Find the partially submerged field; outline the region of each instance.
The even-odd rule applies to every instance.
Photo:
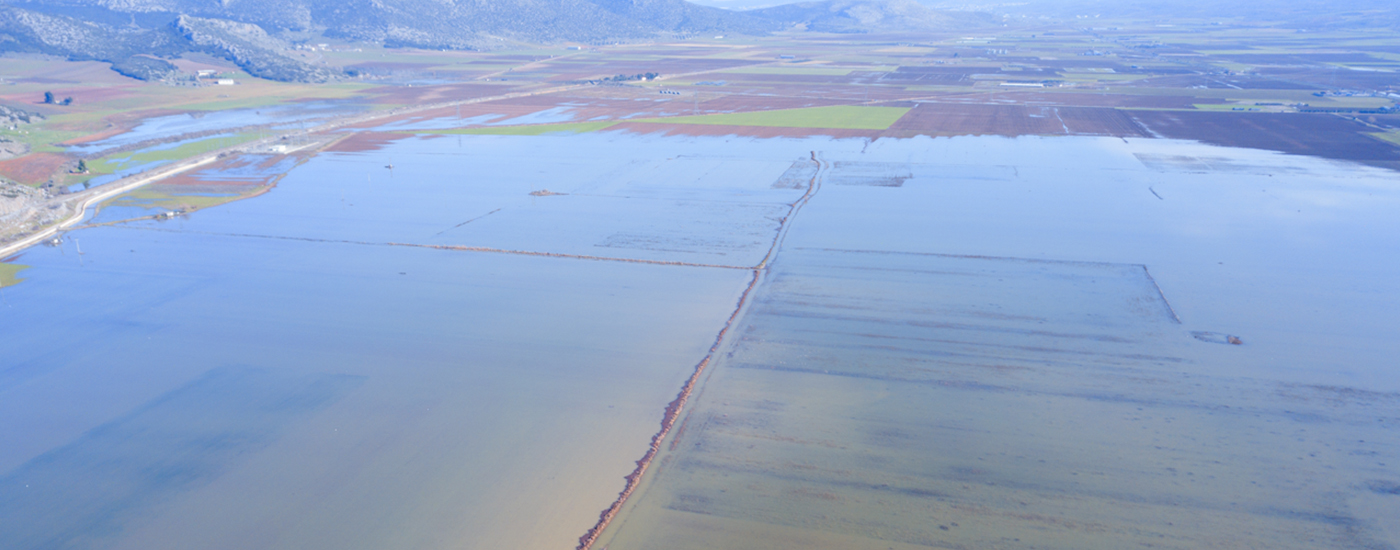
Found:
[[[664,441],[649,477],[595,544],[598,548],[1126,548],[1374,548],[1400,541],[1400,506],[1396,506],[1400,379],[1388,366],[1395,353],[1395,296],[1381,289],[1400,272],[1397,260],[1370,252],[1395,247],[1391,172],[1251,151],[1154,140],[989,138],[881,141],[861,151],[834,144],[820,152],[819,190],[791,225],[782,248],[679,423]]]
[[[28,154],[0,162],[0,177],[77,192],[195,157],[210,163],[102,202],[58,242],[0,262],[10,367],[1,371],[0,530],[24,547],[183,548],[857,548],[1388,547],[1398,543],[1400,381],[1388,367],[1396,354],[1395,218],[1400,119],[1390,112],[1397,65],[1386,37],[1294,36],[1237,24],[1148,27],[1126,23],[1120,31],[992,29],[982,38],[948,35],[730,37],[658,44],[462,53],[347,47],[314,55],[362,76],[325,87],[252,80],[215,59],[179,60],[184,70],[219,69],[239,84],[183,88],[120,78],[100,64],[3,57],[6,102],[50,117],[0,133],[28,145]],[[43,91],[76,98],[73,106],[36,105]]]

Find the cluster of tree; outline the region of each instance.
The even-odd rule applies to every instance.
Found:
[[[44,104],[55,104],[65,106],[72,105],[73,101],[73,97],[66,97],[60,101],[56,99],[52,92],[46,91],[44,94]]]
[[[589,82],[594,84],[610,82],[617,82],[638,81],[642,80],[649,81],[659,77],[659,73],[649,72],[632,75],[625,75],[621,74],[597,80],[590,80]]]

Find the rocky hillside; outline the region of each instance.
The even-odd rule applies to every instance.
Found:
[[[170,19],[142,16],[143,21],[158,23],[152,26],[111,24],[101,12],[74,10],[74,14],[48,13],[0,5],[0,50],[55,55],[77,60],[97,60],[111,62],[115,71],[142,80],[158,79],[176,71],[175,66],[162,58],[171,58],[187,52],[202,51],[231,60],[256,76],[278,80],[323,81],[332,76],[329,71],[312,67],[283,54],[290,46],[269,36],[259,27],[229,21],[207,20],[177,15]],[[100,15],[87,20],[78,15]]]
[[[0,51],[33,52],[112,62],[115,70],[140,79],[160,78],[175,69],[165,59],[198,50],[229,59],[256,76],[279,80],[322,81],[339,76],[333,71],[301,62],[288,55],[290,46],[281,36],[322,36],[394,46],[461,49],[491,49],[509,41],[540,43],[578,42],[601,43],[730,33],[760,35],[797,26],[824,32],[849,32],[923,30],[965,26],[971,19],[991,17],[983,14],[935,12],[911,0],[830,0],[740,12],[701,6],[682,0],[61,0],[0,0]]]
[[[271,36],[258,25],[218,19],[208,19],[182,15],[172,24],[179,35],[199,50],[206,51],[233,61],[252,74],[276,80],[307,82],[324,82],[338,75],[329,69],[313,66],[290,59],[280,53],[293,48],[290,44]]]
[[[989,26],[999,24],[1000,19],[988,13],[940,11],[932,9],[914,0],[828,0],[816,2],[803,2],[743,12],[790,26],[800,26],[810,31],[844,33],[883,32],[907,32]]]

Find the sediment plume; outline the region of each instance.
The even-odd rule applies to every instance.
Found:
[[[639,485],[642,478],[652,461],[659,453],[663,442],[675,424],[690,396],[705,370],[723,344],[725,337],[741,315],[749,297],[759,283],[765,270],[774,258],[785,236],[789,224],[803,205],[807,203],[819,188],[820,171],[822,164],[813,150],[810,158],[819,168],[809,182],[807,192],[792,204],[788,215],[783,218],[770,250],[760,264],[753,268],[753,277],[741,295],[734,309],[704,357],[695,367],[692,373],[676,397],[664,410],[660,430],[652,437],[647,452],[636,463],[636,468],[624,478],[626,483],[616,500],[600,514],[598,522],[580,537],[576,550],[589,550]]]

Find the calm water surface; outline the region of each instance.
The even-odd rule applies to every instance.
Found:
[[[795,220],[784,246],[687,416],[665,443],[657,468],[599,542],[611,549],[656,548],[1394,548],[1400,540],[1400,355],[1398,299],[1389,281],[1400,280],[1394,173],[1310,159],[1176,142],[1105,139],[976,139],[879,141],[863,154],[829,150],[818,194]]]
[[[858,548],[1385,547],[1400,544],[1400,371],[1400,303],[1389,282],[1400,279],[1400,233],[1393,173],[1299,157],[1156,140],[999,138],[884,140],[686,138],[605,132],[581,135],[407,137],[377,150],[326,152],[295,168],[269,194],[164,222],[144,221],[72,232],[68,244],[25,251],[24,283],[0,291],[0,339],[7,352],[0,379],[0,548],[571,548],[621,488],[670,400],[712,343],[795,202],[815,176],[821,188],[791,222],[783,244],[646,482],[599,543],[610,548]]]

